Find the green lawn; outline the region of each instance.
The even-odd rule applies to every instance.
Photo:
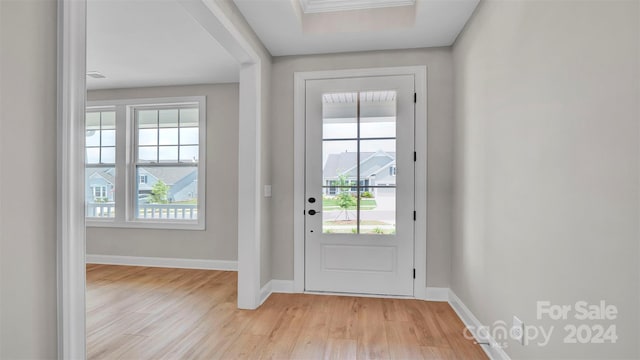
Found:
[[[337,204],[336,200],[332,198],[323,198],[323,211],[340,210],[340,208]],[[375,199],[361,199],[361,210],[372,210],[376,208],[376,203]],[[348,210],[355,210],[357,206],[353,206],[348,208]]]

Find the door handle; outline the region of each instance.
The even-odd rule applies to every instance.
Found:
[[[311,209],[312,210],[308,210],[308,214],[310,215],[314,215],[318,213],[320,213],[320,211],[318,211]]]

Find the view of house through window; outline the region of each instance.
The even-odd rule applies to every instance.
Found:
[[[136,157],[135,165],[137,177],[144,181],[139,181],[136,191],[136,218],[147,219],[197,219],[198,189],[199,135],[199,115],[197,105],[156,109],[140,108],[135,109],[135,120],[137,132]]]
[[[368,91],[361,92],[323,94],[323,233],[395,234],[396,178],[396,91]]]
[[[170,221],[192,223],[201,221],[202,210],[199,205],[202,194],[200,174],[202,133],[204,115],[200,113],[203,106],[203,101],[160,103],[154,105],[117,102],[107,111],[89,107],[86,116],[86,190],[87,218],[110,219],[123,223]],[[126,136],[130,143],[118,142],[127,145],[121,149],[116,147],[116,131],[118,136]],[[132,160],[128,163],[116,157],[116,153],[130,154]],[[116,183],[124,187],[124,196],[116,197]],[[129,116],[129,123],[123,119],[116,119],[116,115],[124,117]],[[129,182],[126,178],[135,180]]]

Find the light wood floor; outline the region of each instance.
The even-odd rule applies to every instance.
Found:
[[[237,272],[98,265],[87,265],[87,345],[89,359],[236,359],[240,358],[307,359],[366,359],[370,358],[409,359],[487,359],[482,350],[462,335],[463,325],[447,303],[406,300],[291,294],[273,294],[257,311],[236,310]]]

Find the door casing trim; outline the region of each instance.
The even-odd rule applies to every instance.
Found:
[[[417,156],[415,171],[415,209],[417,216],[415,223],[414,244],[414,265],[416,269],[416,277],[414,281],[414,297],[423,300],[426,296],[426,278],[427,204],[427,66],[404,66],[396,67],[300,72],[294,73],[294,216],[294,292],[301,293],[305,292],[304,224],[305,136],[305,103],[306,81],[311,80],[404,75],[413,75],[415,80],[415,90],[417,94],[417,99],[415,107],[415,149]]]

